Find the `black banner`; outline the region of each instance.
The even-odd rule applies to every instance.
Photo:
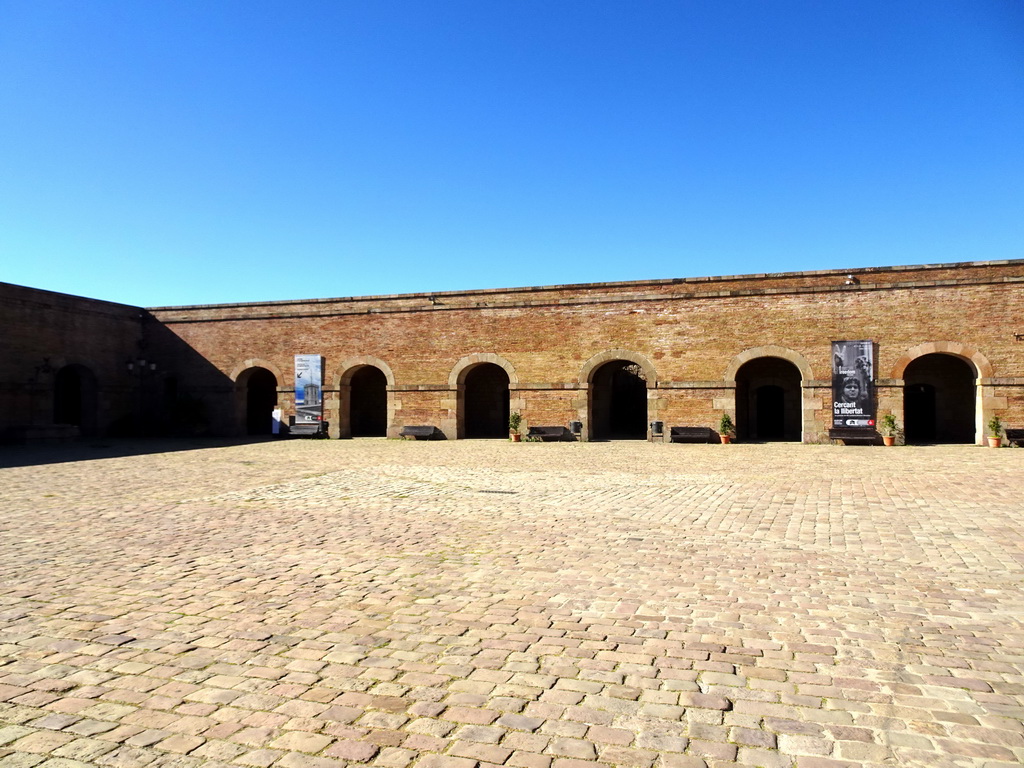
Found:
[[[833,360],[832,377],[833,427],[873,429],[875,425],[876,409],[874,386],[874,344],[870,341],[832,341]]]

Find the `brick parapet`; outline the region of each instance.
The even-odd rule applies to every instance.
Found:
[[[506,309],[690,300],[804,294],[854,293],[867,291],[921,289],[954,286],[1024,283],[1024,260],[992,262],[971,262],[959,264],[805,272],[611,283],[578,284],[529,288],[486,289],[467,291],[204,305],[158,307],[149,309],[164,323],[213,322],[242,319],[260,320],[308,319],[318,317],[415,312],[447,312],[469,309]],[[923,272],[933,279],[909,279]],[[859,283],[845,284],[851,274]]]

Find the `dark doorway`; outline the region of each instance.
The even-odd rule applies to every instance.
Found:
[[[509,376],[502,367],[492,363],[481,363],[468,371],[465,378],[463,418],[465,438],[508,438],[509,432],[508,420],[510,407]]]
[[[757,433],[760,439],[768,441],[782,441],[786,439],[785,424],[785,404],[784,389],[780,386],[768,384],[758,387],[755,392],[756,402]]]
[[[379,369],[369,364],[357,370],[352,376],[350,384],[350,415],[351,433],[353,437],[384,437],[387,433],[387,380],[385,374]]]
[[[263,368],[252,368],[245,372],[239,380],[244,382],[245,392],[245,404],[246,434],[251,435],[269,435],[272,431],[272,414],[277,402],[277,380],[272,372]]]
[[[936,391],[933,385],[926,383],[918,383],[904,387],[904,413],[905,433],[907,442],[915,443],[934,443],[936,438]]]
[[[82,436],[93,436],[98,432],[97,395],[96,379],[91,370],[81,365],[67,365],[57,371],[54,381],[54,397],[53,420],[55,424],[67,424],[79,427]]]
[[[643,370],[638,364],[623,360],[616,360],[604,364],[593,374],[591,388],[591,437],[595,440],[641,440],[647,438],[647,382]]]
[[[975,415],[976,401],[975,372],[969,363],[952,355],[933,353],[917,358],[908,365],[904,372],[904,425],[906,441],[910,443],[934,443],[953,444],[974,443],[976,435]]]
[[[738,440],[774,442],[790,441],[798,443],[801,439],[801,375],[799,369],[789,361],[774,357],[762,357],[750,361],[741,366],[736,376],[736,431]]]

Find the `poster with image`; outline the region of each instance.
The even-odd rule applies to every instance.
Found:
[[[295,387],[296,423],[314,423],[322,420],[322,381],[323,359],[321,355],[301,355],[295,355]]]
[[[832,341],[832,396],[833,409],[832,427],[837,428],[855,428],[874,429],[876,414],[874,386],[874,344],[870,340],[853,341]]]

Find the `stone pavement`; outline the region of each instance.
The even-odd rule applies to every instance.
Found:
[[[512,444],[504,441],[420,442],[359,440],[267,442],[118,457],[119,444],[67,448],[78,461],[0,468],[0,768],[110,766],[471,768],[500,765],[524,768],[667,767],[1016,766],[1024,762],[1024,549],[1024,451],[970,447],[872,448],[790,445]],[[0,466],[27,454],[4,448]]]

